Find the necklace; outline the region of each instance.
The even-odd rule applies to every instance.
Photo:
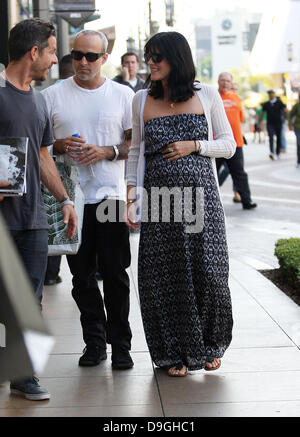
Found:
[[[172,102],[171,104],[170,102],[170,107],[173,109],[175,105],[176,104]]]

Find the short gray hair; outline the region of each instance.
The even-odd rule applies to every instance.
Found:
[[[106,36],[103,32],[95,30],[81,30],[81,31],[77,33],[75,37],[74,42],[81,36],[86,35],[95,35],[99,37],[102,40],[103,46],[104,51],[107,52],[108,45],[108,41]]]
[[[218,78],[219,80],[221,76],[227,74],[225,75],[229,75],[231,79],[232,82],[233,80],[233,75],[229,72],[223,72],[219,74]]]

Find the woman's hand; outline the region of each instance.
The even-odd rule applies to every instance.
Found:
[[[132,202],[128,203],[127,201],[125,209],[125,221],[127,226],[132,229],[135,230],[139,227],[139,224],[137,220],[136,208],[136,204]]]
[[[169,160],[167,161],[172,161],[177,159],[188,155],[194,152],[198,152],[199,148],[199,145],[197,141],[191,140],[187,140],[189,141],[180,141],[168,144],[162,151],[163,157]]]
[[[125,222],[128,227],[134,230],[138,228],[139,224],[137,220],[136,207],[137,209],[136,196],[136,187],[132,185],[128,185],[127,188],[127,198],[124,215]]]

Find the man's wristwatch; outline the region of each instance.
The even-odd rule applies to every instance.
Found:
[[[62,207],[66,205],[70,205],[74,207],[74,202],[64,196],[60,202],[60,206]]]
[[[113,159],[110,161],[116,161],[119,155],[119,153],[118,146],[114,146],[116,145],[112,146],[114,150],[115,155]]]

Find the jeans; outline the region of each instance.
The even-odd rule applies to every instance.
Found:
[[[58,256],[49,256],[47,262],[47,267],[45,276],[45,280],[56,280],[59,274],[61,261],[61,257],[60,255]]]
[[[228,166],[226,162],[227,161],[223,161],[223,165],[221,167],[218,172],[218,178],[219,186],[222,186],[225,181],[230,173]],[[233,184],[233,191],[236,192],[237,190],[235,184]]]
[[[126,270],[129,266],[131,261],[129,240],[129,230],[125,223],[120,221],[100,223],[96,217],[96,211],[99,204],[85,204],[82,233],[82,242],[77,255],[68,255],[67,259],[73,278],[72,296],[76,302],[81,314],[80,318],[83,332],[83,339],[86,344],[96,345],[106,350],[106,343],[115,344],[123,344],[130,350],[132,335],[128,319],[129,315],[129,278]],[[95,274],[99,267],[103,280],[104,303],[99,289]],[[111,204],[117,205],[117,209],[122,203],[124,208],[124,202],[112,200]]]
[[[48,247],[48,230],[11,230],[10,232],[23,263],[26,271],[32,284],[36,298],[41,304],[44,279],[47,263]]]
[[[277,124],[267,123],[267,129],[269,138],[270,152],[270,153],[274,154],[273,136],[276,135],[276,140],[277,138],[276,145],[276,154],[278,155],[280,154],[281,144],[281,143],[282,123]]]
[[[299,130],[295,130],[295,133],[297,141],[297,163],[300,164],[300,132]]]

